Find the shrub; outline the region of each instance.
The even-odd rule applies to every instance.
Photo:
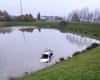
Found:
[[[62,57],[58,60],[63,61],[65,60],[64,57]]]
[[[84,33],[87,34],[87,32]]]
[[[13,77],[9,77],[8,80],[18,80],[18,79]]]
[[[75,56],[76,56],[80,54],[82,52],[76,52],[72,55]]]
[[[96,33],[93,34],[96,36],[98,36],[98,34]]]
[[[80,53],[84,53],[88,50],[84,50]]]
[[[89,50],[95,48],[99,46],[99,44],[95,43],[92,44],[92,45],[86,48],[86,50]]]
[[[67,59],[71,59],[71,57],[67,57]]]
[[[58,64],[60,62],[56,61],[55,64]]]

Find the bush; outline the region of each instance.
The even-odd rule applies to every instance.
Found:
[[[72,55],[75,56],[76,56],[80,54],[82,52],[76,52]]]
[[[71,59],[71,57],[67,57],[67,59]]]
[[[90,50],[99,46],[99,44],[95,43],[92,44],[92,45],[86,48],[86,50]]]
[[[9,77],[8,80],[18,80],[18,79],[13,77]]]
[[[87,32],[84,33],[87,34]]]
[[[96,36],[98,36],[98,34],[96,33],[93,34]]]
[[[80,53],[84,53],[88,50],[84,50]]]
[[[66,21],[62,21],[59,23],[60,27],[64,27],[69,25],[68,24]]]
[[[65,60],[64,57],[62,57],[58,60],[63,61]]]
[[[60,62],[56,61],[55,64],[58,64]]]

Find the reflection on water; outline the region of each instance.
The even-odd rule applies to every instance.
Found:
[[[80,47],[90,45],[93,43],[97,43],[100,44],[100,41],[94,39],[88,38],[84,36],[74,35],[76,34],[67,33],[66,38],[70,43],[76,44]]]
[[[1,34],[10,33],[12,32],[12,28],[0,28],[0,34],[3,33]]]
[[[32,33],[34,29],[35,28],[24,28],[20,29],[20,31],[25,32],[31,32]]]
[[[26,32],[31,32],[31,34],[34,30],[34,28],[23,28],[19,29],[19,31]],[[38,31],[41,32],[41,28],[37,28]]]
[[[68,33],[66,37],[69,42],[75,44],[76,44],[81,47],[81,46],[85,46],[91,44],[92,43],[90,38],[90,40],[87,40],[88,38],[81,36],[76,35]]]
[[[87,46],[91,45],[92,43],[99,42],[99,41],[76,35],[74,35],[70,33],[62,33],[58,30],[52,29],[48,29],[32,28],[24,27],[26,28],[16,27],[18,28],[13,27],[11,28],[0,28],[0,32],[4,32],[3,31],[7,32],[8,29],[9,34],[0,34],[0,80],[5,80],[5,79],[10,76],[21,76],[25,74],[26,73],[30,73],[36,71],[37,71],[53,64],[57,61],[59,61],[59,58],[61,57],[68,58],[66,57],[71,57],[74,52],[83,50],[87,48]],[[41,53],[47,48],[49,48],[53,50],[54,52],[54,56],[51,62],[47,64],[43,63],[40,63],[40,61]]]

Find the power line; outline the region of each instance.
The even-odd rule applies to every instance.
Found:
[[[22,3],[22,1],[20,0],[20,3],[21,15],[23,14]]]

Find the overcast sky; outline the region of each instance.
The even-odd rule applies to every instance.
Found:
[[[85,7],[89,7],[91,9],[89,10],[99,9],[100,11],[99,7],[100,9],[100,0],[22,0],[23,10],[23,12],[24,14],[29,13],[33,13],[31,14],[37,16],[35,15],[39,12],[43,15],[55,15],[62,16],[66,15],[70,12],[75,9],[81,9]],[[6,10],[12,15],[20,15],[21,11],[20,13],[20,0],[0,0],[0,10]]]

